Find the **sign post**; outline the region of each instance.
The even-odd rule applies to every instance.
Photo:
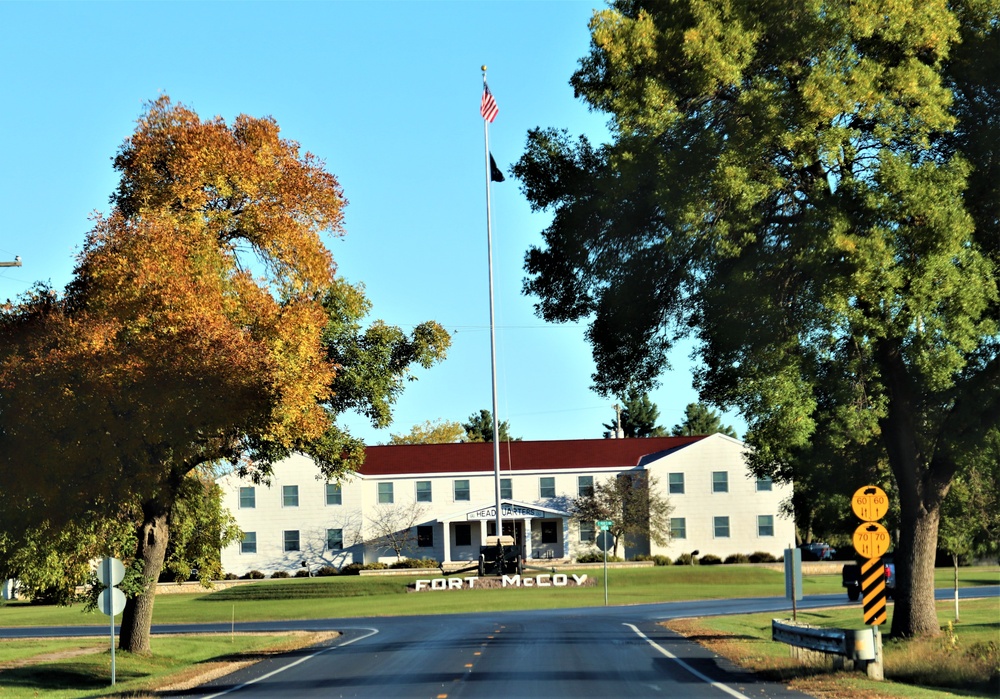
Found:
[[[116,678],[115,657],[115,633],[114,618],[124,610],[126,599],[124,593],[115,586],[124,580],[124,567],[121,561],[115,558],[107,557],[102,560],[97,572],[98,581],[106,587],[99,595],[99,609],[110,617],[111,682],[111,686],[115,685]]]
[[[796,602],[803,599],[802,581],[801,550],[790,546],[784,550],[784,564],[786,597],[792,601],[793,621],[797,621],[797,609]]]
[[[597,538],[598,546],[604,551],[604,588],[605,606],[608,606],[608,584],[607,561],[607,552],[609,548],[613,547],[614,539],[613,535],[609,531],[614,522],[610,520],[597,520],[596,524],[600,532]]]
[[[855,530],[852,542],[857,553],[864,558],[860,566],[861,588],[864,624],[874,626],[875,660],[868,662],[867,673],[869,678],[879,680],[885,678],[879,626],[887,621],[886,603],[885,568],[882,557],[889,550],[890,536],[884,526],[876,521],[884,517],[888,510],[888,497],[882,489],[876,486],[870,485],[858,489],[851,498],[852,511],[863,522]]]

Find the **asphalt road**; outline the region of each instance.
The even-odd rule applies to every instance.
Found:
[[[680,697],[693,699],[728,697],[752,699],[806,697],[779,684],[760,681],[725,660],[659,626],[657,622],[678,617],[770,611],[785,618],[791,609],[784,597],[573,609],[407,617],[384,617],[237,624],[239,631],[338,630],[344,634],[330,642],[271,658],[177,696],[202,697],[334,697],[462,699],[485,697]],[[88,635],[107,633],[107,627],[34,629],[0,629],[0,637],[55,635]],[[229,625],[156,625],[153,633],[229,631]],[[810,596],[798,604],[800,610],[846,604],[845,594]],[[1000,588],[962,588],[962,596],[999,596]],[[950,598],[951,590],[939,590],[939,597]]]
[[[408,697],[451,699],[485,697],[723,697],[803,697],[780,686],[762,682],[656,624],[646,607],[615,608],[559,610],[345,620],[340,627],[345,635],[330,644],[287,658],[255,666],[189,692],[186,696],[217,697]]]

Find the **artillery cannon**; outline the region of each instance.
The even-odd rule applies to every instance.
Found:
[[[480,547],[480,552],[478,566],[478,572],[480,576],[491,575],[505,575],[522,574],[524,569],[523,553],[520,546],[516,545],[513,536],[492,536],[486,538],[486,544]]]

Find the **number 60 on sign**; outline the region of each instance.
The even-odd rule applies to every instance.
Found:
[[[876,522],[865,522],[856,529],[853,536],[853,544],[855,549],[862,557],[870,559],[882,556],[890,547],[890,536],[884,526]]]
[[[857,517],[864,521],[875,521],[884,517],[888,510],[888,497],[882,489],[876,486],[869,485],[858,489],[851,498],[852,509]]]

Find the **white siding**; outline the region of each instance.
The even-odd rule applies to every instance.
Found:
[[[363,545],[371,536],[367,519],[378,505],[378,483],[393,482],[394,506],[409,507],[416,503],[416,481],[432,481],[432,502],[417,504],[424,509],[417,526],[433,526],[433,548],[413,548],[407,555],[446,561],[475,560],[486,533],[486,522],[466,520],[466,513],[496,503],[493,473],[469,472],[367,476],[357,474],[342,483],[342,505],[325,505],[326,488],[317,468],[307,457],[296,455],[276,465],[270,486],[256,485],[256,508],[240,510],[239,487],[253,485],[229,475],[220,479],[226,505],[243,531],[256,532],[257,553],[242,553],[239,542],[222,551],[223,570],[240,576],[253,569],[268,574],[277,570],[300,571],[303,560],[312,571],[325,564],[340,568],[350,562],[393,561],[393,553]],[[672,517],[685,519],[687,537],[663,547],[645,544],[631,550],[674,557],[694,550],[723,557],[736,553],[764,551],[779,557],[787,545],[795,542],[792,519],[779,516],[779,503],[791,495],[791,486],[774,486],[770,492],[756,492],[756,481],[745,468],[743,443],[721,435],[714,435],[637,466],[576,469],[503,471],[500,477],[512,479],[512,501],[547,511],[544,517],[522,521],[531,557],[574,558],[597,548],[579,541],[579,523],[564,518],[558,513],[569,511],[578,491],[578,476],[592,476],[595,485],[626,472],[647,469],[673,507]],[[299,507],[283,507],[281,490],[284,485],[298,485]],[[327,529],[343,529],[344,550],[326,550]],[[684,473],[685,493],[668,495],[668,473]],[[299,531],[300,552],[283,551],[283,531]],[[773,515],[774,536],[758,537],[758,515]],[[712,472],[728,472],[728,493],[713,493]],[[713,517],[729,516],[729,538],[714,537]],[[540,498],[540,477],[554,477],[556,498]],[[555,521],[556,543],[541,543],[542,521]],[[454,481],[469,480],[469,501],[454,500]],[[471,545],[456,545],[456,525],[471,525]]]

